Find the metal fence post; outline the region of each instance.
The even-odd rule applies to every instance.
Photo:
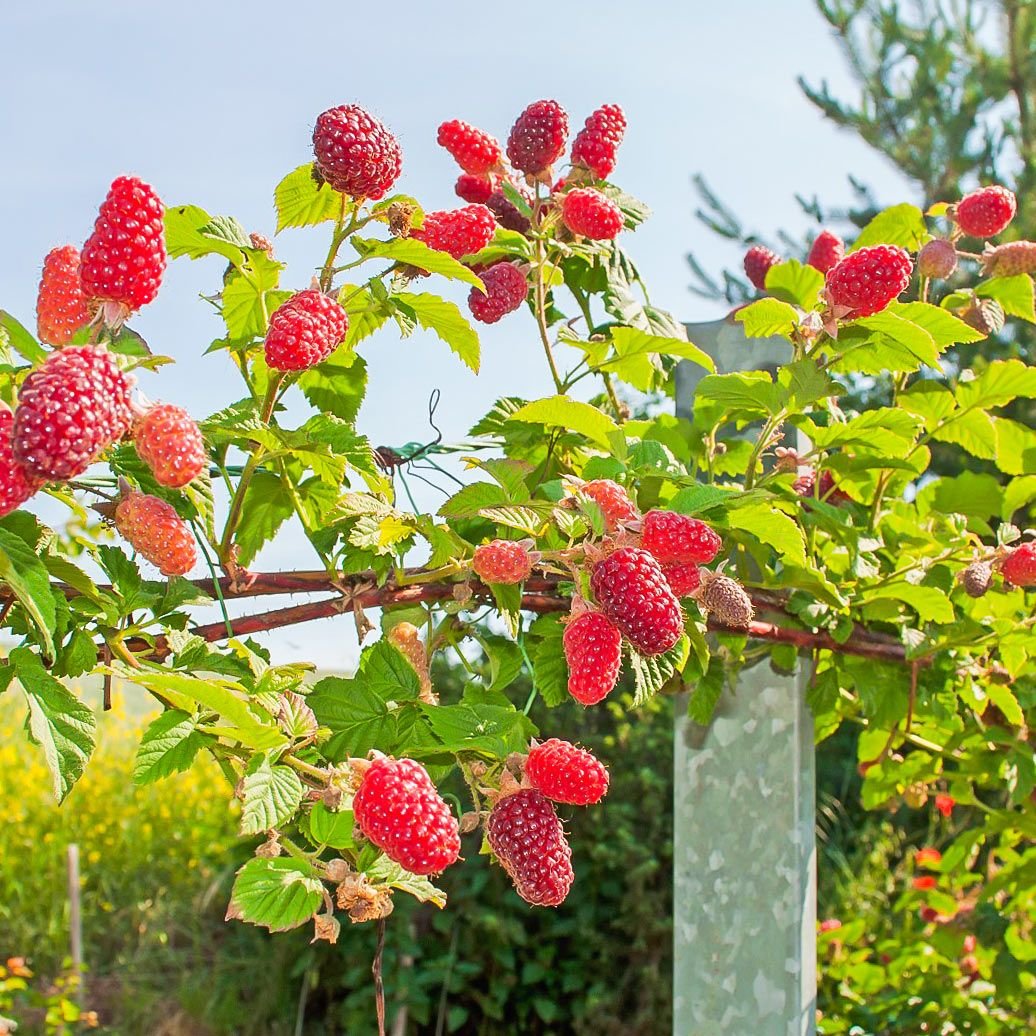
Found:
[[[765,661],[741,672],[735,691],[723,694],[708,730],[695,724],[678,708],[674,760],[674,1035],[679,1036],[808,1036],[815,1033],[816,975],[815,765],[812,718],[806,705],[804,675],[779,675]],[[715,358],[718,373],[772,367],[789,358],[789,344],[781,338],[745,340],[740,325],[729,319],[687,326],[690,339]],[[689,417],[701,369],[682,363],[677,370],[677,413]]]

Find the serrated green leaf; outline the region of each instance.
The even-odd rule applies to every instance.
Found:
[[[1025,273],[1009,277],[995,277],[979,283],[975,288],[975,293],[981,297],[992,298],[999,302],[1007,315],[1018,317],[1032,323],[1036,323],[1036,310],[1032,278]]]
[[[447,900],[446,893],[434,886],[428,878],[412,874],[382,854],[369,866],[365,868],[364,873],[373,884],[383,885],[403,891],[415,898],[420,902],[429,902],[441,909],[445,907]]]
[[[197,730],[197,717],[173,708],[159,715],[149,726],[143,735],[136,756],[132,781],[138,785],[146,785],[190,768],[196,756],[208,739]]]
[[[361,757],[374,748],[389,752],[395,740],[396,722],[394,716],[390,714],[385,701],[357,680],[329,677],[318,682],[306,699],[321,726],[329,727],[333,734],[324,747],[324,754],[335,763],[350,756]]]
[[[56,620],[56,605],[47,570],[37,555],[24,540],[5,529],[0,527],[0,580],[8,586],[36,629],[46,653],[52,657],[54,653],[53,632]]]
[[[556,395],[525,404],[510,416],[510,420],[531,423],[573,431],[588,438],[606,450],[610,450],[610,435],[620,430],[611,418],[595,407],[564,395]]]
[[[806,568],[805,545],[802,529],[790,516],[772,506],[762,503],[754,503],[729,511],[728,520],[732,529],[747,532],[756,539],[774,549],[781,561]]]
[[[762,416],[775,414],[786,400],[787,392],[774,383],[770,374],[765,371],[745,371],[718,375],[708,375],[698,384],[695,394],[695,401],[707,400],[717,402],[725,409]]]
[[[695,686],[688,702],[688,717],[694,722],[705,727],[710,724],[717,705],[725,687],[726,679],[723,662],[718,657],[712,657],[705,673]]]
[[[923,327],[888,310],[887,310],[855,321],[855,325],[884,336],[897,345],[906,349],[923,364],[932,367],[937,367],[941,351],[932,335]]]
[[[598,366],[599,370],[612,372],[636,388],[645,391],[651,386],[653,376],[657,369],[652,362],[652,357],[661,356],[689,360],[710,371],[715,372],[715,364],[711,357],[684,337],[656,335],[634,327],[613,327],[611,334],[615,355]]]
[[[983,339],[984,335],[946,310],[928,303],[918,301],[904,302],[893,301],[887,310],[921,327],[931,335],[937,346],[941,349],[953,344],[978,342]]]
[[[980,407],[986,409],[1003,406],[1018,398],[1036,398],[1036,367],[1030,366],[1021,360],[1012,358],[1005,360],[994,360],[970,381],[962,381],[957,385],[954,395],[961,407]]]
[[[735,320],[743,325],[746,337],[753,338],[777,335],[790,338],[799,319],[799,312],[793,305],[772,297],[767,297],[758,300],[736,311],[734,315]]]
[[[276,233],[290,227],[304,227],[337,220],[343,211],[343,196],[326,184],[318,185],[312,174],[313,164],[308,162],[287,174],[277,185],[274,192],[274,202],[277,213]]]
[[[477,373],[480,365],[480,347],[478,335],[454,303],[431,294],[398,293],[392,296],[392,302],[397,308],[402,307],[422,327],[436,334],[466,366]]]
[[[661,655],[651,657],[643,656],[631,649],[627,653],[629,664],[635,680],[634,707],[639,707],[657,693],[675,674],[683,669],[689,656],[690,643],[685,634],[671,650]]]
[[[322,413],[329,414],[351,424],[355,421],[366,393],[367,383],[367,365],[363,358],[345,349],[339,349],[321,364],[304,372],[299,376],[297,384],[310,404]]]
[[[293,929],[310,920],[323,904],[323,885],[311,867],[294,858],[252,858],[238,871],[232,891],[228,919],[236,918],[278,932]]]
[[[308,826],[310,837],[315,845],[324,845],[335,849],[352,848],[355,844],[353,835],[354,827],[354,813],[350,810],[343,810],[339,812],[332,812],[319,800],[314,806],[308,817]]]
[[[9,346],[31,364],[36,365],[44,361],[47,355],[47,351],[25,327],[6,310],[0,309],[0,329],[6,333]]]
[[[288,488],[280,478],[270,472],[260,470],[256,472],[245,493],[242,509],[245,519],[238,528],[234,541],[239,549],[239,562],[247,567],[261,548],[275,536],[281,525],[294,514],[293,502]]]
[[[878,213],[862,230],[850,248],[850,253],[864,247],[882,244],[896,245],[915,253],[928,236],[923,212],[915,205],[905,203],[893,206]]]
[[[396,238],[386,241],[354,239],[353,244],[363,257],[389,259],[434,274],[461,281],[483,291],[482,281],[471,269],[447,253],[433,249],[415,238]]]
[[[254,757],[241,780],[242,805],[241,834],[254,835],[279,827],[291,819],[300,806],[304,792],[302,781],[294,769],[285,765],[273,764],[266,755]]]
[[[506,492],[501,486],[493,483],[477,482],[465,486],[446,501],[437,512],[441,517],[459,519],[463,519],[477,517],[484,508],[505,504],[510,500]]]
[[[420,682],[417,672],[400,651],[387,641],[381,640],[364,651],[361,657],[357,679],[361,680],[368,689],[386,701],[398,701],[416,698],[420,691]]]
[[[767,292],[780,300],[808,310],[815,307],[820,291],[824,284],[824,275],[813,267],[791,259],[774,265],[767,271],[765,283]]]

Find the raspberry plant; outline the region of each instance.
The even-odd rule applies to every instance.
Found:
[[[236,877],[227,917],[279,931],[304,925],[333,943],[344,922],[385,921],[397,893],[445,906],[434,876],[466,853],[493,852],[530,903],[560,906],[579,870],[553,802],[597,802],[608,785],[605,767],[551,730],[540,733],[507,689],[523,668],[548,706],[572,696],[590,708],[609,695],[623,666],[633,673],[638,699],[689,688],[691,717],[706,725],[724,684],[761,655],[785,670],[804,657],[819,737],[847,722],[861,725],[866,804],[971,808],[977,822],[943,849],[944,873],[955,867],[957,898],[937,882],[923,890],[928,925],[990,901],[1019,945],[1035,919],[1021,876],[1033,867],[1035,769],[1027,732],[1036,690],[1031,510],[1036,494],[1036,434],[998,413],[1017,397],[1036,397],[1036,372],[1014,357],[959,371],[939,359],[952,345],[982,341],[993,305],[1004,318],[1034,322],[1032,243],[1004,258],[992,241],[983,254],[962,250],[954,198],[926,213],[903,204],[878,215],[848,251],[830,234],[809,266],[755,248],[745,263],[762,296],[735,313],[747,336],[785,339],[788,360],[778,371],[706,375],[687,419],[669,413],[677,361],[714,366],[673,317],[653,304],[624,245],[649,210],[611,182],[626,121],[610,104],[589,116],[564,167],[569,118],[557,101],[538,101],[519,116],[505,143],[456,119],[439,126],[439,140],[461,166],[465,208],[425,213],[418,198],[391,193],[404,159],[391,129],[354,104],[318,116],[312,155],[274,189],[277,231],[325,226],[329,248],[311,269],[287,272],[267,238],[191,203],[166,207],[142,180],[117,178],[83,253],[64,245],[46,259],[37,318],[45,345],[4,312],[0,548],[4,630],[13,644],[0,666],[0,687],[24,695],[29,736],[44,750],[58,798],[67,797],[91,756],[97,719],[69,684],[87,673],[127,680],[163,705],[140,744],[136,780],[143,785],[187,768],[204,752],[218,759],[257,851]],[[463,287],[475,320],[526,319],[551,391],[537,400],[497,397],[464,445],[469,480],[433,514],[408,511],[396,492],[407,457],[363,437],[364,352],[375,335],[429,329],[471,370],[479,367],[479,337],[459,306],[436,292],[448,281]],[[226,329],[206,350],[226,352],[242,378],[238,396],[207,417],[133,395],[133,369],[165,364],[127,325],[169,274],[166,259],[211,260],[215,304]],[[364,647],[354,676],[314,679],[307,663],[273,658],[250,635],[307,620],[350,613]],[[313,567],[289,572],[254,571],[254,557],[289,522],[299,523],[312,547]],[[457,700],[440,700],[429,674],[438,652],[457,653],[472,677]],[[839,405],[850,389],[889,376],[894,405],[854,413]],[[928,475],[931,444],[961,448],[976,468],[952,479]],[[46,527],[30,508],[39,492],[67,507],[67,526]],[[237,602],[296,593],[322,596],[241,616]],[[986,229],[1015,209],[1001,189],[978,211]],[[436,790],[456,770],[468,792],[465,803]],[[949,289],[935,276],[960,264],[970,275]],[[195,609],[216,603],[223,619],[203,624]],[[110,523],[82,532],[91,505]]]

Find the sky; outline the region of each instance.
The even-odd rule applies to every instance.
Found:
[[[824,121],[796,86],[796,75],[827,80],[844,96],[853,89],[833,36],[810,0],[752,0],[660,2],[525,3],[478,17],[472,5],[397,0],[379,22],[377,6],[311,1],[305,5],[236,0],[141,3],[137,0],[40,1],[2,5],[0,33],[5,42],[5,98],[0,104],[0,305],[32,327],[41,260],[51,247],[85,240],[111,179],[128,172],[151,182],[168,205],[194,203],[273,237],[272,189],[284,174],[311,158],[311,128],[319,112],[341,103],[358,103],[380,117],[401,140],[405,168],[396,189],[416,195],[426,209],[453,206],[456,167],[435,140],[438,123],[463,118],[504,139],[517,114],[534,99],[555,98],[568,110],[573,133],[600,103],[620,103],[630,124],[612,180],[652,206],[653,218],[625,242],[658,304],[691,323],[721,316],[724,308],[691,294],[685,255],[691,249],[709,270],[738,264],[741,251],[714,236],[693,216],[698,200],[690,178],[699,171],[754,231],[808,230],[794,193],[843,204],[849,197],[848,173],[870,184],[879,200],[890,203],[910,198],[910,187],[878,153]],[[552,390],[532,322],[520,312],[482,331],[482,370],[471,375],[436,338],[419,333],[403,341],[388,326],[360,347],[370,366],[370,387],[358,424],[375,446],[427,440],[427,397],[435,387],[443,393],[437,418],[447,442],[463,439],[470,425],[503,393],[536,399]],[[131,322],[155,350],[177,361],[139,382],[149,398],[179,403],[200,418],[240,396],[226,357],[202,355],[223,326],[198,295],[218,290],[223,265],[213,259],[170,263],[159,298]],[[283,630],[264,639],[281,661],[308,659],[328,669],[350,664],[357,652],[348,617]],[[288,230],[274,240],[278,258],[289,263],[281,284],[303,288],[326,251],[326,229]],[[258,569],[317,567],[301,534],[290,530],[252,566]],[[419,506],[434,509],[443,496],[419,489]],[[465,291],[444,292],[462,303]]]

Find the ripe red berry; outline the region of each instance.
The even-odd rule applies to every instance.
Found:
[[[0,404],[0,517],[16,509],[37,492],[42,485],[42,481],[29,475],[14,459],[11,440],[15,414],[7,407]]]
[[[568,689],[573,698],[585,706],[596,704],[610,694],[617,682],[621,666],[621,633],[601,612],[586,612],[571,621],[566,627],[563,637],[563,648],[569,671]]]
[[[1036,242],[1021,240],[1006,243],[994,247],[986,246],[986,250],[982,257],[982,271],[984,276],[1012,276],[1020,274],[1036,275]]]
[[[985,238],[997,235],[1007,227],[1014,217],[1016,210],[1016,201],[1014,193],[1002,186],[994,185],[981,188],[965,196],[956,206],[955,218],[958,226],[966,234],[974,237]]]
[[[503,228],[524,234],[530,229],[530,221],[514,203],[509,199],[501,188],[495,187],[486,202],[487,207],[492,211],[499,225]],[[526,201],[531,203],[531,198],[526,190],[520,186],[511,184],[524,197]]]
[[[483,271],[480,276],[486,291],[485,295],[477,288],[472,288],[469,294],[468,305],[475,319],[484,323],[494,323],[520,307],[527,297],[528,287],[525,275],[513,262],[499,262]]]
[[[317,119],[313,134],[313,143],[317,172],[332,188],[357,199],[366,198],[376,200],[383,197],[399,177],[402,166],[402,152],[398,140],[379,120],[357,105],[345,104],[325,111]]]
[[[533,789],[523,789],[501,798],[491,810],[487,824],[487,839],[492,850],[511,878],[519,895],[529,903],[539,906],[557,906],[565,900],[574,879],[570,849],[561,823],[552,805],[541,792]]]
[[[511,129],[507,144],[507,155],[514,167],[522,172],[533,175],[544,172],[561,156],[565,148],[568,131],[567,112],[554,100],[541,100],[529,105],[520,115]]]
[[[534,558],[524,542],[497,540],[478,546],[475,551],[472,566],[475,573],[483,582],[501,584],[517,584],[527,579],[532,569]]]
[[[952,243],[948,240],[935,238],[927,242],[920,250],[917,257],[917,266],[920,276],[929,278],[946,279],[951,276],[958,266],[958,258],[956,250]]]
[[[596,502],[603,512],[606,531],[613,532],[619,528],[620,523],[639,519],[639,513],[622,486],[609,479],[591,480],[580,487],[580,492]]]
[[[862,248],[850,254],[829,271],[826,278],[827,295],[832,305],[846,308],[853,319],[874,314],[884,309],[909,286],[912,270],[911,260],[905,250],[897,246],[879,245]]]
[[[1022,587],[1036,586],[1036,541],[1030,541],[1022,544],[1006,555],[1000,564],[1000,569],[1005,581],[1015,586]]]
[[[574,234],[597,240],[612,240],[623,229],[624,221],[621,210],[613,201],[594,188],[577,188],[564,194],[562,204],[562,220],[567,228]]]
[[[671,591],[657,560],[645,550],[634,547],[626,547],[615,551],[596,564],[591,574],[591,587],[601,609],[640,654],[648,656],[661,654],[671,649],[683,635],[683,614],[678,601]]]
[[[111,355],[102,346],[69,346],[49,355],[42,365],[27,376],[20,388],[12,435],[13,455],[31,477],[46,481],[68,480],[83,473],[103,451],[120,439],[129,428],[132,418],[130,399],[131,379],[120,369]]]
[[[483,176],[503,162],[503,154],[501,146],[495,138],[481,130],[461,120],[445,121],[438,127],[437,142],[448,151],[465,173]]]
[[[80,281],[80,256],[78,250],[70,245],[52,249],[45,258],[37,298],[37,329],[40,340],[56,346],[66,346],[76,332],[89,322],[90,314]]]
[[[834,266],[844,258],[844,243],[840,237],[827,230],[823,230],[816,237],[811,247],[806,263],[825,274]]]
[[[103,203],[91,234],[82,248],[80,275],[83,293],[88,298],[119,304],[131,312],[138,310],[156,298],[166,264],[166,252],[164,240],[164,207],[153,188],[136,177],[121,176],[113,182]]]
[[[620,106],[608,104],[596,109],[585,121],[584,126],[577,135],[573,143],[571,155],[573,164],[580,164],[589,169],[597,179],[606,179],[615,167],[617,149],[623,138],[626,127],[626,118]]]
[[[935,808],[943,817],[948,818],[950,817],[956,804],[955,799],[950,795],[943,793],[939,793],[935,795],[934,802]]]
[[[430,248],[447,253],[456,259],[478,252],[492,241],[497,224],[492,212],[486,205],[472,204],[453,210],[441,210],[425,213],[422,227],[413,231],[412,237],[423,242]]]
[[[652,510],[645,515],[641,546],[648,551],[661,563],[711,562],[715,558],[722,546],[721,538],[704,522],[686,515],[664,510]]]
[[[280,306],[271,316],[265,342],[265,359],[270,368],[280,371],[298,371],[310,368],[324,361],[344,339],[349,326],[347,313],[335,300],[315,289],[306,289],[295,294]]]
[[[460,850],[460,838],[458,821],[438,792],[424,767],[411,759],[393,759],[382,757],[375,760],[365,771],[353,800],[354,821],[362,833],[391,859],[414,874],[425,875],[440,872],[457,860]]]
[[[132,431],[136,452],[149,468],[159,484],[171,488],[181,488],[199,476],[208,467],[208,459],[202,434],[197,424],[183,408],[170,404],[160,404],[151,408],[134,422]]]
[[[525,765],[525,775],[534,787],[554,802],[578,805],[586,805],[598,803],[608,791],[609,777],[607,769],[593,754],[561,739],[553,738],[532,748],[528,754]]]
[[[117,529],[133,548],[168,577],[185,575],[193,569],[197,561],[196,543],[190,528],[169,503],[157,497],[134,491],[126,494],[116,506],[114,518]]]
[[[701,574],[697,565],[693,563],[671,563],[662,565],[662,569],[671,590],[676,598],[682,598],[692,595],[698,588],[701,581]]]
[[[770,268],[783,260],[776,253],[762,245],[753,245],[746,251],[743,262],[745,272],[751,283],[760,291],[766,291],[766,275]]]
[[[468,203],[487,205],[495,189],[493,180],[485,177],[464,173],[458,177],[455,186],[455,192],[457,196]]]

